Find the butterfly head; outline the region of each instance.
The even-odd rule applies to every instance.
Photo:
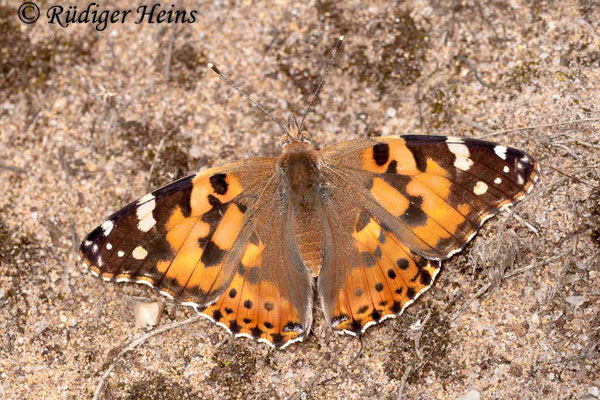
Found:
[[[301,129],[295,116],[289,114],[288,116],[287,133],[281,137],[281,143],[284,148],[294,142],[299,142],[308,144],[312,144],[312,135],[307,131]]]

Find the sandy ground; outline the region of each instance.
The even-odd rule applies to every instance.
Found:
[[[0,1],[0,399],[90,399],[105,372],[109,370],[99,399],[288,399],[414,399],[599,399],[600,279],[600,197],[592,186],[600,187],[600,3],[596,0],[495,2],[484,5],[471,1],[407,1],[396,4],[350,1],[343,5],[328,1],[287,4],[283,2],[181,2],[181,7],[198,11],[194,24],[115,24],[98,33],[92,24],[74,24],[65,29],[42,20],[26,26],[16,18],[17,1]],[[542,177],[529,199],[487,223],[470,247],[446,263],[434,287],[399,318],[369,329],[361,340],[335,335],[325,326],[321,310],[315,310],[314,336],[281,352],[244,339],[233,340],[222,329],[204,320],[154,335],[119,358],[120,348],[146,332],[134,326],[133,309],[138,301],[158,301],[160,296],[144,286],[104,284],[76,266],[74,249],[82,237],[109,214],[153,188],[196,170],[242,158],[279,153],[280,130],[203,65],[211,60],[278,118],[301,113],[318,82],[336,36],[346,34],[345,44],[307,122],[318,145],[371,135],[411,133],[453,135],[490,139],[528,151],[541,162]],[[166,300],[160,327],[194,316],[194,311]],[[102,3],[106,9],[136,9],[142,2],[116,1]],[[42,2],[42,14],[55,3]]]

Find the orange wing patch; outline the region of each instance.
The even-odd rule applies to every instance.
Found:
[[[357,217],[356,227],[353,234],[360,257],[351,267],[351,272],[345,278],[331,314],[332,327],[336,330],[354,334],[360,334],[373,324],[390,317],[400,315],[405,308],[430,287],[439,270],[439,263],[433,263],[410,251],[398,238],[394,233],[386,230],[372,218],[362,211]]]
[[[282,348],[306,334],[302,328],[300,311],[289,301],[288,296],[283,287],[279,287],[271,282],[264,279],[263,256],[265,249],[265,245],[254,233],[246,246],[237,272],[222,296],[217,301],[214,305],[208,307],[201,312],[203,314],[235,335],[251,338]]]
[[[400,138],[395,138],[386,142],[381,142],[364,150],[360,156],[362,168],[366,171],[378,173],[385,173],[390,167],[395,169],[396,173],[410,176],[418,173],[417,164],[412,152],[408,148],[404,139]]]

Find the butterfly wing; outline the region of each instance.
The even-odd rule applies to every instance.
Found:
[[[312,320],[312,304],[313,296],[312,277],[302,261],[293,237],[292,227],[290,219],[290,206],[282,192],[280,183],[274,181],[267,190],[271,193],[270,197],[261,207],[248,242],[245,246],[237,271],[223,295],[203,312],[238,336],[252,337],[280,348],[302,339],[309,333]]]
[[[325,260],[318,283],[318,289],[326,316],[335,329],[349,333],[361,333],[371,324],[399,313],[430,286],[439,270],[440,262],[464,248],[487,218],[524,197],[531,189],[538,176],[537,164],[524,152],[478,140],[436,136],[404,136],[360,140],[343,143],[323,149],[323,175],[328,184],[326,207],[331,232],[325,244]]]
[[[236,334],[250,336],[278,345],[283,345],[306,334],[312,321],[309,315],[312,298],[312,290],[308,273],[298,269],[298,258],[282,244],[280,230],[284,229],[284,214],[273,212],[278,192],[279,180],[274,168],[275,159],[257,158],[203,171],[172,183],[145,196],[112,215],[102,224],[87,235],[80,246],[80,258],[83,265],[101,279],[142,283],[158,289],[162,294],[194,307],[215,322]],[[257,311],[260,301],[262,310]]]

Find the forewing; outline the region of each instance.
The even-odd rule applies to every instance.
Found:
[[[357,200],[362,201],[376,219],[391,229],[412,250],[430,259],[441,260],[448,258],[464,247],[487,218],[524,197],[532,188],[538,176],[538,167],[534,160],[522,151],[479,140],[439,136],[401,136],[367,139],[348,142],[323,149],[321,153],[327,166],[325,172],[357,193]]]
[[[179,180],[149,194],[112,215],[102,224],[86,236],[80,247],[81,263],[95,275],[107,280],[142,283],[158,289],[162,294],[194,307],[201,313],[237,335],[251,336],[281,347],[302,337],[309,331],[312,293],[309,276],[296,254],[283,245],[282,238],[286,213],[273,211],[278,208],[285,210],[284,203],[278,204],[279,176],[275,173],[274,160],[257,158],[212,169]]]
[[[228,284],[237,266],[235,259],[240,257],[241,244],[244,240],[244,229],[255,210],[253,206],[262,192],[264,185],[273,174],[273,159],[255,159],[208,170],[181,179],[146,195],[115,213],[85,237],[80,247],[80,255],[83,265],[95,275],[105,280],[130,281],[147,284],[160,290],[164,294],[190,304],[205,305],[214,301]]]
[[[529,156],[520,151],[477,140],[424,136],[405,136],[361,140],[343,143],[322,150],[324,179],[327,183],[324,193],[326,212],[330,229],[325,245],[325,260],[318,282],[318,290],[326,317],[334,329],[353,334],[360,333],[372,324],[393,315],[399,315],[405,307],[430,287],[439,270],[440,262],[464,247],[488,217],[523,197],[532,187],[538,175],[537,166]]]

